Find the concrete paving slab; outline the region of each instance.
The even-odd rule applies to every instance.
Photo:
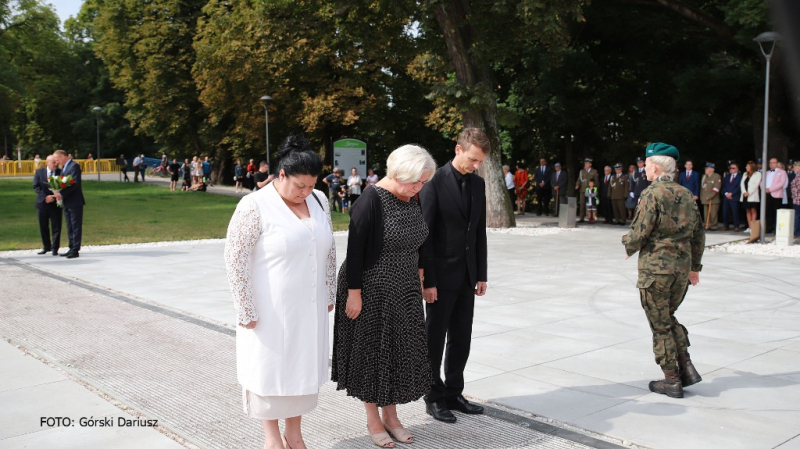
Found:
[[[775,449],[800,449],[800,434],[798,434],[798,435],[780,445]]]
[[[0,341],[0,379],[2,379],[2,383],[0,383],[0,393],[66,380],[65,376],[54,369],[42,369],[42,363],[9,344],[4,341]]]
[[[475,330],[465,392],[482,400],[512,402],[537,415],[577,416],[569,404],[561,408],[551,404],[578,402],[585,394],[592,412],[569,423],[651,447],[671,447],[673,443],[660,437],[656,433],[679,434],[687,419],[695,421],[691,433],[679,441],[687,447],[726,447],[728,439],[702,439],[702,422],[726,422],[727,438],[742,440],[739,447],[772,448],[800,432],[800,424],[793,425],[775,414],[792,412],[776,403],[777,410],[738,410],[735,403],[747,403],[754,387],[734,388],[720,393],[723,397],[701,397],[703,383],[691,388],[683,407],[691,410],[691,418],[669,419],[677,413],[672,402],[658,403],[655,395],[647,393],[647,383],[660,373],[653,361],[649,333],[635,288],[636,260],[626,260],[619,241],[626,228],[581,226],[577,231],[540,237],[489,233],[489,292],[476,301]],[[700,285],[691,289],[677,316],[689,328],[693,359],[704,377],[763,355],[764,375],[793,381],[793,370],[784,369],[784,359],[764,356],[778,348],[790,355],[800,352],[800,323],[792,320],[800,311],[797,289],[800,260],[706,252]],[[190,295],[163,295],[162,287],[175,284],[174,279],[161,279],[160,272],[202,262],[203,274],[189,271],[179,277],[184,284],[226,284],[222,262],[222,242],[203,245],[163,248],[166,257],[160,257],[161,249],[132,249],[119,256],[114,252],[104,253],[90,271],[62,260],[44,262],[31,255],[18,258],[56,273],[75,277],[214,320],[230,322],[233,310],[226,289],[211,285],[201,301]],[[123,284],[125,273],[119,264],[135,262],[141,253],[135,268],[155,282]],[[800,387],[781,383],[782,397],[800,404]],[[524,381],[532,381],[534,396],[549,395],[560,399],[550,401],[525,400]],[[723,243],[742,236],[728,233],[708,233],[707,244]],[[346,236],[336,236],[339,263],[345,256]],[[758,431],[786,437],[781,441],[755,438]],[[641,426],[640,415],[668,418]],[[496,382],[508,373],[520,378],[514,383]],[[599,411],[603,398],[621,402]],[[487,395],[479,396],[477,386]]]

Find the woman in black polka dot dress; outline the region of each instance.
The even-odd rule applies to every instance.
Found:
[[[406,145],[395,150],[387,159],[387,176],[372,188],[366,189],[352,210],[346,260],[339,271],[335,320],[332,380],[338,383],[337,388],[363,401],[367,412],[367,423],[372,442],[381,447],[394,447],[389,433],[400,442],[412,442],[413,438],[400,422],[396,412],[396,405],[417,400],[428,393],[433,382],[427,351],[421,283],[420,250],[428,234],[416,194],[435,172],[435,163],[427,151],[418,146]],[[377,408],[382,408],[382,418]]]

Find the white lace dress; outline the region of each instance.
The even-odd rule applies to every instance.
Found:
[[[237,325],[237,369],[239,381],[243,388],[244,413],[253,418],[263,420],[283,419],[306,414],[316,407],[319,386],[327,379],[328,363],[328,305],[334,302],[336,263],[330,216],[326,199],[321,192],[314,192],[322,205],[309,196],[306,202],[312,217],[300,221],[287,207],[272,185],[242,199],[229,224],[225,250],[226,268],[239,324],[257,321],[256,327],[251,330]]]

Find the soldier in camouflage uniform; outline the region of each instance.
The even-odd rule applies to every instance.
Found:
[[[643,191],[630,231],[621,239],[629,257],[639,251],[638,268],[639,272],[637,286],[640,291],[641,304],[648,319],[653,335],[653,347],[656,363],[660,365],[664,374],[664,380],[650,382],[649,387],[651,391],[677,398],[683,397],[683,388],[703,380],[692,363],[688,353],[689,342],[687,329],[679,323],[674,315],[686,295],[689,283],[696,285],[699,281],[705,238],[702,220],[691,192],[672,180],[676,173],[675,164],[679,156],[678,150],[673,146],[661,143],[649,144],[646,150],[646,170],[648,179],[654,182]]]

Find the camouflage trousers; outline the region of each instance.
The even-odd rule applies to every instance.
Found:
[[[640,273],[637,285],[640,292],[641,303],[653,334],[653,350],[656,362],[663,369],[677,369],[677,355],[686,351],[690,345],[686,328],[678,322],[674,315],[684,298],[688,289],[688,273],[662,274]]]

